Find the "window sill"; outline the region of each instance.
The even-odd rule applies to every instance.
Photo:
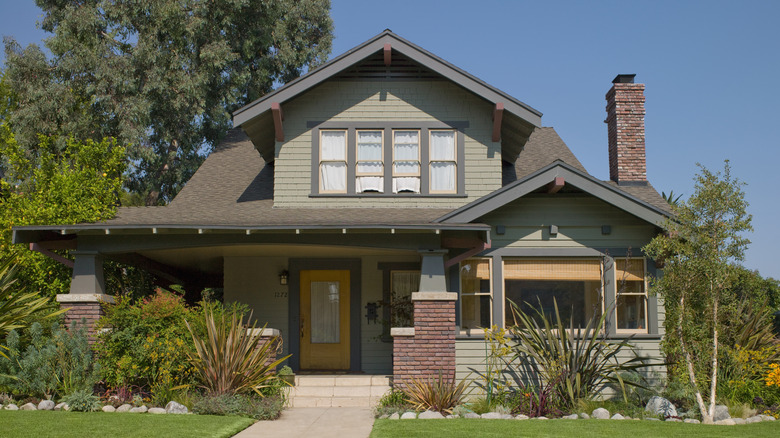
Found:
[[[468,196],[464,194],[427,194],[405,193],[370,193],[348,194],[341,193],[339,194],[321,193],[323,194],[309,194],[309,198],[465,198]]]
[[[618,340],[626,340],[630,339],[635,340],[661,340],[662,336],[658,334],[633,334],[619,333],[611,335],[606,338],[607,341]],[[463,340],[484,340],[484,331],[480,329],[474,329],[466,331],[462,330],[456,334],[456,339]],[[479,333],[475,332],[479,331]]]

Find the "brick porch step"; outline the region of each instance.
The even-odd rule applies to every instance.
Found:
[[[388,376],[380,375],[296,375],[296,386],[289,390],[289,402],[291,407],[373,407],[384,394],[390,389]]]

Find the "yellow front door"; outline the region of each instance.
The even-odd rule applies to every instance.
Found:
[[[349,301],[350,297],[349,270],[306,270],[300,272],[300,289],[301,293],[300,306],[300,362],[302,370],[348,370],[350,365]]]

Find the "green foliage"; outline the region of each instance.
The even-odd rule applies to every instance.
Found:
[[[210,395],[235,394],[253,391],[262,396],[261,389],[277,383],[278,377],[275,372],[276,367],[289,357],[289,355],[271,362],[271,354],[276,352],[280,346],[281,338],[276,336],[266,342],[253,334],[257,328],[254,322],[249,330],[245,327],[243,315],[236,313],[226,313],[218,314],[207,307],[204,311],[206,331],[206,336],[199,335],[189,322],[185,320],[194,344],[194,352],[189,352],[190,360],[194,368],[194,374],[200,386]],[[250,313],[248,320],[253,320]]]
[[[172,198],[195,171],[203,158],[231,126],[231,112],[270,91],[278,84],[290,81],[326,59],[331,47],[332,31],[328,0],[212,0],[142,0],[130,2],[64,2],[57,0],[40,0],[36,3],[43,10],[42,29],[53,34],[44,42],[52,58],[34,44],[23,49],[11,38],[5,39],[7,83],[18,96],[17,107],[8,118],[22,146],[28,151],[38,151],[37,134],[59,136],[64,133],[85,139],[117,138],[123,144],[130,144],[133,163],[128,184],[132,191],[143,194],[148,205],[163,204]]]
[[[738,321],[739,302],[733,289],[739,270],[736,263],[742,260],[749,241],[742,235],[752,229],[741,181],[731,176],[727,160],[723,172],[713,173],[703,167],[695,179],[695,192],[687,201],[674,206],[675,218],[665,223],[666,233],[657,236],[643,249],[647,254],[663,263],[663,275],[652,283],[654,291],[663,297],[666,311],[666,336],[662,345],[665,353],[674,363],[669,370],[669,380],[687,381],[692,387],[703,418],[707,420],[712,414],[705,406],[701,394],[711,387],[710,406],[715,406],[718,368],[716,362],[721,339],[728,343],[728,321]]]
[[[543,382],[532,385],[528,385],[520,384],[516,391],[508,392],[505,396],[504,404],[508,407],[513,414],[522,414],[532,417],[559,417],[562,413],[561,407],[565,402],[565,398],[560,393],[559,383],[561,379]]]
[[[575,328],[572,318],[567,328],[558,311],[557,301],[554,301],[554,321],[546,315],[541,304],[533,309],[533,314],[524,313],[515,303],[511,303],[513,315],[518,324],[511,327],[510,332],[518,340],[514,346],[515,358],[528,375],[538,376],[538,381],[532,382],[535,389],[533,394],[542,394],[547,392],[546,387],[553,383],[554,388],[550,393],[561,397],[563,406],[571,408],[578,399],[590,399],[603,385],[614,385],[622,391],[624,399],[627,399],[626,385],[637,385],[637,383],[623,381],[621,374],[647,366],[638,356],[628,360],[617,359],[622,352],[633,349],[628,340],[617,342],[608,342],[605,324],[607,315],[614,311],[614,306],[600,315],[596,314],[588,321],[585,328]]]
[[[87,339],[85,327],[73,323],[69,331],[54,324],[48,334],[37,321],[28,329],[31,342],[26,348],[22,349],[19,335],[13,330],[7,337],[8,359],[0,359],[0,374],[8,377],[0,378],[0,386],[6,387],[16,394],[52,399],[65,396],[81,390],[87,390],[91,392],[94,385],[99,379],[99,370],[94,364]]]
[[[484,333],[486,349],[486,372],[481,376],[483,381],[481,384],[487,395],[487,402],[491,403],[493,399],[502,400],[507,394],[510,386],[505,371],[510,361],[513,353],[509,343],[508,331],[495,325],[493,327],[484,329]]]
[[[102,375],[109,387],[134,386],[151,390],[153,397],[168,394],[173,388],[194,382],[192,366],[189,364],[187,352],[193,346],[185,324],[185,318],[194,318],[195,311],[186,307],[182,298],[172,293],[160,290],[154,295],[134,302],[128,297],[117,297],[115,304],[104,304],[105,315],[98,323],[98,329],[109,329],[101,332],[94,347],[101,365]]]
[[[78,141],[71,137],[61,139],[64,144],[61,150],[51,151],[53,143],[58,140],[53,137],[39,137],[37,141],[41,149],[35,157],[18,143],[7,124],[1,124],[0,129],[0,156],[5,173],[0,180],[0,258],[16,257],[20,267],[17,275],[21,284],[46,296],[68,292],[71,270],[62,264],[40,254],[11,244],[12,227],[30,225],[57,224],[70,224],[101,221],[113,217],[116,211],[117,195],[121,189],[122,176],[127,166],[125,150],[110,139]]]
[[[443,414],[448,414],[452,413],[452,409],[458,405],[464,397],[469,380],[465,378],[456,384],[455,380],[450,378],[445,378],[440,370],[437,378],[431,377],[423,379],[412,378],[403,390],[406,395],[407,401],[412,404],[416,410],[430,410],[439,412]]]
[[[12,258],[0,258],[0,340],[11,330],[25,327],[27,320],[32,317],[38,317],[45,319],[55,317],[63,312],[52,309],[52,304],[49,298],[40,296],[36,293],[26,293],[26,288],[16,277],[18,267]],[[0,358],[9,358],[6,354],[7,347],[0,345]]]
[[[240,416],[253,418],[257,420],[275,420],[280,416],[283,409],[284,404],[282,399],[277,397],[259,397],[251,395],[239,394],[221,394],[219,395],[206,395],[196,398],[193,405],[193,413],[205,415],[232,416]]]
[[[414,408],[406,399],[406,394],[402,391],[396,388],[392,388],[389,392],[385,393],[380,399],[375,409],[375,416],[377,417],[388,414],[405,412]]]
[[[89,389],[85,389],[76,391],[63,399],[62,401],[68,404],[70,411],[81,412],[93,412],[98,411],[101,407],[100,399]]]

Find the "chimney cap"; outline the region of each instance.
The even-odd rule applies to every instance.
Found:
[[[613,79],[612,83],[634,83],[634,79],[636,75],[637,74],[619,74]]]

